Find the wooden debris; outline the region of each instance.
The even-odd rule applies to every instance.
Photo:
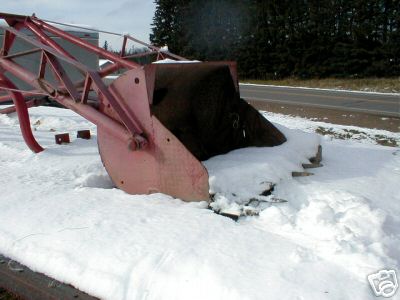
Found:
[[[302,166],[304,169],[317,168],[322,167],[323,165],[319,163],[311,163],[307,164],[302,164]]]
[[[241,214],[240,212],[225,211],[221,211],[219,212],[215,212],[218,214],[222,216],[227,217],[235,221],[237,221],[239,218]]]
[[[310,161],[313,164],[320,164],[322,160],[322,146],[320,145],[319,144],[317,152],[315,157],[311,158]]]
[[[304,171],[302,172],[292,172],[292,177],[304,177],[313,175],[315,174],[308,172]]]

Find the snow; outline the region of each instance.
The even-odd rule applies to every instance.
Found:
[[[161,53],[162,52],[169,52],[169,49],[167,45],[163,46],[160,48]]]
[[[363,94],[368,94],[385,95],[389,95],[400,96],[399,92],[392,93],[394,92],[385,92],[369,91],[365,90],[361,91],[355,90],[351,90],[338,88],[332,89],[326,88],[322,88],[295,86],[288,86],[276,85],[260,84],[256,84],[248,83],[242,82],[244,83],[240,83],[240,85],[249,86],[255,86],[277,88],[300,89],[311,90],[331,91],[338,92],[354,93]]]
[[[98,154],[95,127],[69,110],[46,107],[30,108],[34,134],[46,150],[39,154],[32,154],[22,141],[16,116],[0,115],[0,253],[48,275],[104,299],[375,299],[366,276],[381,269],[400,269],[400,194],[397,189],[400,178],[400,148],[377,145],[373,138],[358,139],[357,135],[342,140],[329,136],[318,136],[313,132],[321,125],[309,120],[267,113],[266,117],[282,129],[289,141],[280,147],[242,149],[204,162],[210,173],[211,188],[221,206],[243,205],[246,198],[257,195],[272,183],[276,184],[272,196],[288,201],[283,203],[266,203],[258,216],[242,217],[236,222],[216,214],[204,203],[186,203],[163,194],[143,195],[128,195],[114,187],[103,167]],[[313,176],[292,179],[289,173],[301,169],[301,164],[314,154],[319,142],[323,148],[323,168],[312,169]],[[70,132],[72,139],[69,145],[54,145],[54,133]],[[89,128],[94,136],[91,140],[74,139],[74,131]],[[389,135],[398,142],[400,134],[357,128],[370,135]],[[349,129],[344,126],[325,124],[333,132]],[[399,299],[399,293],[392,298]]]
[[[282,180],[291,178],[292,171],[303,171],[302,163],[310,163],[308,159],[315,156],[320,140],[319,136],[297,130],[289,130],[284,127],[276,125],[286,136],[287,142],[279,147],[265,148],[258,148],[254,147],[243,149],[235,150],[227,154],[214,157],[203,163],[209,172],[210,192],[215,195],[215,202],[210,205],[217,210],[226,210],[233,212],[254,198],[266,201],[271,200],[271,197],[266,197],[260,196],[260,194]]]
[[[166,59],[158,60],[159,61],[154,61],[153,64],[163,64],[180,63],[198,63],[201,61],[195,60],[182,60],[180,61],[167,58]]]
[[[99,59],[99,66],[100,68],[104,65],[108,63],[112,63],[112,61],[107,59]]]
[[[120,75],[109,75],[104,78],[106,79],[113,80],[117,79]]]
[[[400,146],[400,136],[399,132],[392,132],[385,130],[370,128],[364,128],[356,126],[342,125],[334,124],[306,119],[304,118],[266,112],[263,112],[264,116],[271,121],[276,122],[292,129],[298,129],[307,132],[324,132],[326,137],[343,139],[351,137],[352,140],[355,140],[361,143],[370,144],[382,144],[381,141],[391,141],[395,146]]]

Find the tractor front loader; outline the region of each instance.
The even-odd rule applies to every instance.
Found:
[[[116,186],[128,193],[135,194],[163,193],[188,201],[209,200],[208,173],[200,161],[240,148],[252,146],[275,146],[286,142],[285,136],[246,102],[240,98],[236,67],[234,62],[192,62],[180,63],[186,59],[137,40],[129,35],[123,36],[123,47],[119,56],[70,34],[53,25],[34,16],[25,16],[0,13],[0,18],[5,20],[9,26],[0,26],[5,33],[0,56],[0,89],[7,93],[0,96],[0,102],[12,100],[19,119],[22,135],[29,148],[35,152],[44,151],[32,134],[27,107],[32,105],[32,96],[44,95],[77,113],[97,125],[97,136],[99,151],[104,166]],[[109,66],[101,70],[89,68],[56,42],[61,39],[112,62]],[[147,54],[157,56],[157,61],[165,58],[174,59],[176,63],[154,63],[143,65],[133,62],[125,54],[126,43],[130,40],[140,43],[148,48]],[[37,71],[33,71],[16,62],[15,58],[33,54],[40,53]],[[12,46],[17,38],[30,45],[30,50],[15,53]],[[65,69],[65,65],[71,66],[80,72],[82,79],[74,82]],[[117,70],[125,71],[108,86],[103,79]],[[13,81],[15,77],[31,86],[30,90],[20,90]],[[26,35],[26,31],[30,32],[34,37]],[[49,38],[50,33],[58,39]]]

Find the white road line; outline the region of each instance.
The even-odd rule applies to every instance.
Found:
[[[300,87],[288,86],[272,85],[245,83],[239,83],[239,85],[244,86],[253,86],[264,87],[279,88],[296,89],[315,90],[326,91],[330,91],[346,93],[350,93],[369,94],[384,95],[399,96],[400,98],[400,93],[386,93],[382,92],[362,91],[350,90],[336,89],[320,88]],[[399,81],[399,86],[400,84],[400,79]]]

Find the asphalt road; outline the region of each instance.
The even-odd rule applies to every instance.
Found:
[[[240,84],[241,97],[247,100],[260,101],[269,103],[304,106],[309,107],[325,108],[382,115],[383,116],[400,117],[400,94],[396,95],[390,94],[380,94],[325,90],[296,88],[279,87],[271,86],[263,86]]]

